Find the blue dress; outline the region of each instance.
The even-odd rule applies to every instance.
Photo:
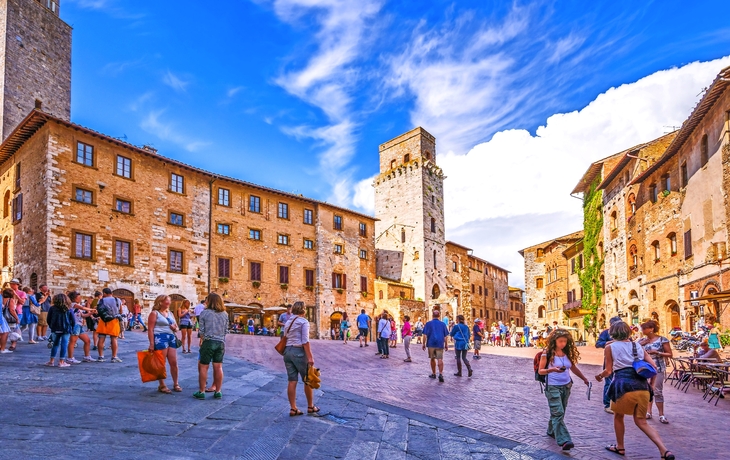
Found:
[[[38,322],[38,317],[30,312],[30,304],[31,300],[26,298],[26,301],[22,308],[22,314],[20,320],[20,326],[23,326],[36,323]]]
[[[8,333],[12,332],[3,314],[0,314],[0,334]]]

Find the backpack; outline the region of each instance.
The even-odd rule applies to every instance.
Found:
[[[542,356],[546,354],[545,350],[540,350],[535,356],[533,362],[533,367],[535,375],[535,380],[540,383],[541,393],[543,390],[543,386],[547,385],[547,375],[540,375],[538,371],[539,371],[540,367],[539,367]],[[547,357],[546,368],[549,366],[550,358],[549,354]]]
[[[100,299],[96,307],[97,313],[100,319],[104,322],[109,322],[115,319],[115,315],[112,315],[112,311],[110,307],[106,303],[105,299]],[[115,300],[116,302],[116,298],[112,298]]]

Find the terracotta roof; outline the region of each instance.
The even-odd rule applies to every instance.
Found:
[[[544,247],[552,243],[564,240],[568,240],[577,239],[583,238],[584,234],[584,230],[580,230],[569,234],[549,240],[542,243],[536,244],[518,251],[518,253],[524,257],[524,251],[528,250],[528,249]]]
[[[694,130],[708,112],[723,93],[730,85],[730,67],[725,67],[718,75],[707,90],[690,115],[679,130],[676,136],[664,153],[656,162],[645,171],[634,179],[631,183],[635,184],[643,181],[676,154],[692,134]]]
[[[472,254],[468,254],[468,256],[481,262],[499,269],[504,271],[508,273],[512,273],[510,271],[503,268],[497,265],[479,257]],[[452,245],[473,252],[473,249],[467,247],[452,241],[447,241],[445,245]]]
[[[0,164],[4,163],[13,155],[40,129],[49,121],[74,129],[124,148],[164,161],[209,177],[213,180],[220,179],[263,191],[310,203],[314,203],[353,214],[371,220],[379,220],[375,217],[325,202],[263,186],[201,169],[162,155],[156,152],[120,140],[80,125],[56,117],[41,111],[34,109],[13,131],[0,146]]]
[[[588,189],[595,179],[601,172],[604,164],[610,160],[620,156],[622,153],[617,153],[596,161],[592,163],[583,175],[571,193],[571,195],[578,193],[584,193]]]
[[[637,145],[621,152],[618,154],[623,156],[619,162],[604,179],[598,187],[598,189],[603,189],[609,185],[621,172],[626,165],[637,156],[636,154],[646,147],[653,145],[665,140],[670,137],[674,137],[678,131],[674,131],[664,135],[651,141]],[[650,159],[646,160],[650,162]]]
[[[378,280],[383,281],[384,281],[389,284],[394,285],[405,287],[413,288],[413,285],[411,284],[385,277],[381,276],[378,276]]]

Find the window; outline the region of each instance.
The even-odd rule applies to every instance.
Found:
[[[10,214],[11,203],[10,194],[10,190],[6,191],[4,195],[3,206],[3,218],[7,218]]]
[[[223,235],[230,235],[230,224],[217,223],[217,233]]]
[[[390,169],[395,169],[396,165],[396,160],[391,160],[390,167]]]
[[[404,156],[404,160],[403,158],[404,163],[408,163],[410,160],[410,156],[411,155],[407,154],[405,155]]]
[[[230,206],[230,191],[227,189],[223,188],[219,188],[218,191],[218,204],[222,206]]]
[[[75,201],[88,204],[93,204],[93,193],[92,191],[79,188],[75,188]]]
[[[611,231],[612,230],[616,230],[617,228],[617,212],[615,211],[613,211],[610,216]]]
[[[636,199],[634,193],[630,194],[628,198],[629,208],[629,215],[631,216],[635,215],[636,211]]]
[[[684,245],[685,259],[692,257],[693,254],[692,249],[692,243],[691,230],[692,229],[688,230],[684,233],[684,242],[683,240]]]
[[[652,285],[654,286],[651,286],[651,296],[653,301],[656,301],[657,299],[656,290],[656,286]]]
[[[15,190],[17,190],[21,188],[21,165],[18,161],[15,166]]]
[[[654,241],[652,244],[654,259],[655,263],[656,262],[660,260],[660,245],[658,241]]]
[[[218,258],[218,278],[231,278],[231,258]]]
[[[342,244],[335,244],[334,247],[334,253],[337,254],[343,254],[344,252],[344,248]]]
[[[314,244],[313,240],[308,239],[304,239],[304,248],[307,249],[314,249]]]
[[[303,216],[303,220],[304,224],[312,225],[313,223],[313,211],[305,208]]]
[[[384,296],[383,290],[379,290],[379,299],[382,300]]]
[[[662,178],[663,190],[666,191],[671,191],[671,181],[670,176],[669,174],[665,174]]]
[[[18,222],[22,220],[23,210],[23,193],[19,193],[13,200],[12,209],[13,207],[13,222]]]
[[[305,269],[305,286],[309,287],[313,287],[314,285],[314,270],[309,269]]]
[[[454,272],[458,272],[458,263],[456,261],[452,261],[452,271]]]
[[[537,249],[536,253],[536,257],[543,257],[544,255],[544,250],[542,249]]]
[[[253,281],[258,281],[260,282],[262,278],[262,264],[259,262],[250,262],[250,280]]]
[[[406,234],[405,229],[402,229],[401,232],[401,242],[404,243],[406,242]]]
[[[681,166],[681,185],[682,187],[686,187],[688,183],[688,173],[687,164],[685,161]]]
[[[668,235],[668,237],[671,255],[673,256],[677,254],[677,240],[675,232]]]
[[[114,247],[114,260],[116,264],[125,265],[131,265],[131,243],[127,241],[120,240],[116,240]]]
[[[256,240],[261,240],[261,231],[256,229],[249,229],[249,239]]]
[[[359,253],[360,257],[360,259],[367,259],[367,250],[363,249],[360,249]]]
[[[631,267],[633,268],[637,267],[638,261],[638,251],[636,245],[632,245],[629,252],[631,259]]]
[[[278,203],[278,217],[284,219],[289,219],[289,209],[288,204],[279,202],[281,203]]]
[[[169,224],[179,226],[184,226],[184,214],[171,211],[170,210],[169,217]]]
[[[182,273],[184,265],[183,264],[183,252],[176,250],[169,250],[168,256],[169,266],[169,271],[171,272]]]
[[[571,261],[571,273],[574,274],[575,272],[575,258],[572,258]]]
[[[171,176],[170,191],[177,193],[184,194],[184,177],[178,174],[172,173]]]
[[[362,237],[367,237],[367,227],[366,223],[361,223],[363,222],[359,223],[359,235]]]
[[[93,257],[93,235],[84,233],[76,232],[74,236],[74,257],[82,259],[87,259],[91,260]]]
[[[115,207],[114,209],[119,212],[130,214],[132,211],[132,204],[130,201],[119,198],[115,198]]]
[[[361,292],[367,292],[368,290],[368,280],[366,276],[361,276],[360,279],[360,288]]]
[[[342,230],[342,216],[336,215],[334,215],[333,222],[333,228],[336,230]]]
[[[337,289],[344,289],[346,284],[346,276],[345,274],[337,273],[332,273],[332,288]]]
[[[437,268],[437,252],[435,249],[433,252],[433,268]]]
[[[581,271],[584,267],[584,259],[583,254],[579,254],[578,258],[579,262],[579,269],[581,269]],[[557,275],[557,268],[556,270],[556,277]]]
[[[81,142],[77,142],[77,149],[76,162],[85,166],[94,167],[94,152],[93,146]]]
[[[436,223],[435,218],[432,217],[431,220],[431,232],[434,233],[436,232]]]
[[[544,285],[544,281],[543,278],[537,278],[536,281],[536,288],[539,289],[543,289]]]
[[[279,283],[282,284],[289,284],[289,267],[287,266],[279,266]]]
[[[260,207],[260,197],[252,195],[250,195],[249,200],[249,212],[259,213],[261,212]]]
[[[544,318],[545,316],[545,308],[544,306],[540,306],[538,309],[538,318]]]
[[[708,150],[709,152],[708,143],[708,138],[707,134],[704,134],[701,140],[700,151],[700,158],[701,166],[704,166],[708,161]]]
[[[475,285],[473,284],[471,284],[471,293],[474,294],[475,292]]]
[[[117,154],[116,169],[116,175],[127,178],[131,178],[131,159]]]
[[[652,203],[656,203],[658,199],[658,192],[657,185],[655,184],[651,184],[649,188],[649,196],[650,200]]]
[[[278,234],[277,239],[277,243],[281,245],[289,245],[289,235],[283,234]]]

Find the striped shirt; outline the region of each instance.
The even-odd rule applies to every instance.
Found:
[[[224,342],[228,326],[228,314],[225,312],[219,312],[209,309],[204,309],[199,316],[199,332],[203,339]]]

